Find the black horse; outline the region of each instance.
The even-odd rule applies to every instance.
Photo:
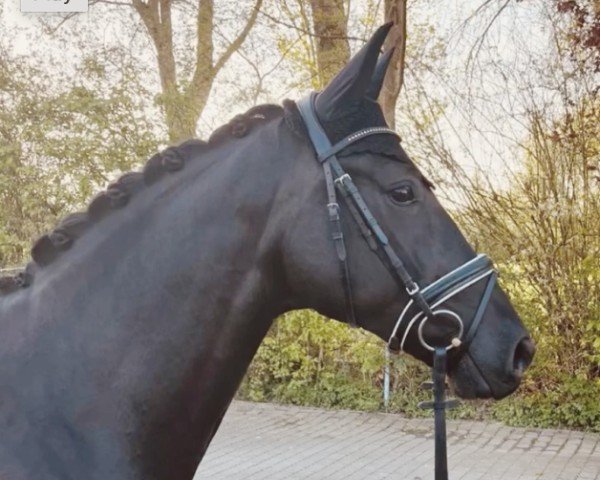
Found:
[[[80,480],[191,479],[252,358],[275,317],[291,309],[311,308],[343,322],[347,307],[338,262],[330,236],[323,174],[295,103],[287,101],[283,107],[267,105],[254,108],[217,130],[208,142],[190,141],[151,157],[142,172],[126,174],[93,200],[86,212],[71,215],[33,245],[32,261],[20,276],[0,280],[0,479],[5,480]],[[406,155],[394,136],[372,135],[337,153],[410,273],[423,286],[473,258],[475,254],[432,193],[432,187]],[[502,289],[495,287],[481,324],[467,351],[449,358],[450,379],[461,397],[502,398],[515,390],[533,354],[533,344]],[[388,56],[376,63],[388,27],[382,28],[315,100],[316,113],[332,143],[366,127],[382,127],[386,125],[376,101]],[[342,207],[342,217],[353,292],[353,309],[360,326],[387,340],[410,296],[393,278]],[[471,318],[484,288],[477,284],[447,302],[466,319]],[[431,358],[412,330],[403,349],[426,362]],[[427,334],[443,336],[444,327]]]

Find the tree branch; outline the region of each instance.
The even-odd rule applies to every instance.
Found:
[[[213,44],[213,31],[214,5],[213,0],[199,0],[196,27],[197,33],[196,56],[195,68],[188,91],[191,96],[195,96],[195,93],[199,91],[205,78],[212,76]]]
[[[283,26],[289,28],[309,37],[322,38],[333,40],[347,40],[358,41],[364,43],[368,40],[368,37],[360,37],[347,35],[345,36],[319,35],[311,31],[293,24],[288,23],[273,16],[263,11],[261,11],[258,13],[273,22],[274,24]]]
[[[218,60],[214,66],[213,72],[216,75],[223,66],[229,59],[234,52],[240,48],[250,31],[254,25],[259,12],[262,6],[263,0],[257,0],[251,14],[244,28],[237,37],[227,48],[223,54]]]
[[[154,44],[157,53],[159,74],[163,93],[168,93],[176,87],[177,82],[175,61],[173,49],[172,26],[171,19],[170,4],[170,0],[149,0],[147,4],[140,0],[132,0],[134,7],[140,16]]]
[[[466,66],[468,70],[474,58],[478,56],[489,32],[496,21],[511,2],[511,0],[504,0],[504,3],[499,8],[488,23],[485,28],[469,52]],[[482,4],[467,20],[464,24],[469,21],[486,8],[494,0],[488,0]]]

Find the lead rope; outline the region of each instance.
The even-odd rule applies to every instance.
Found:
[[[446,409],[453,409],[460,405],[459,401],[455,399],[446,399],[446,395],[447,349],[444,347],[439,347],[435,349],[433,356],[432,382],[426,382],[421,386],[425,389],[433,389],[434,400],[427,402],[419,402],[418,407],[424,409],[434,409],[435,446],[435,480],[448,480],[447,451]]]

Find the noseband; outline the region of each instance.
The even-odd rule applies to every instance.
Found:
[[[352,295],[352,285],[350,280],[345,243],[340,218],[340,210],[336,189],[340,192],[345,203],[370,248],[376,253],[400,286],[405,289],[410,299],[398,318],[388,341],[388,347],[393,351],[403,351],[409,333],[416,327],[420,343],[429,351],[435,351],[436,347],[427,342],[423,331],[426,323],[437,317],[443,317],[457,323],[458,333],[445,349],[460,348],[465,351],[476,334],[496,282],[497,274],[488,256],[481,254],[448,273],[441,278],[422,289],[409,273],[404,264],[390,244],[388,238],[371,212],[349,174],[344,171],[337,158],[337,154],[350,145],[368,136],[381,134],[399,136],[392,130],[385,127],[372,127],[355,132],[333,145],[319,122],[315,109],[316,92],[297,102],[297,106],[305,125],[319,161],[323,167],[328,198],[327,209],[331,227],[332,237],[339,261],[345,296],[346,316],[349,324],[357,325]],[[442,308],[443,304],[456,295],[487,277],[488,280],[474,316],[467,330],[460,315],[449,308]],[[417,308],[417,314],[409,315],[412,306]]]

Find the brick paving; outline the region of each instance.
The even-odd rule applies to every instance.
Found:
[[[385,479],[406,480],[433,480],[433,427],[431,419],[409,419],[392,414],[339,411],[234,401],[231,406],[194,479],[227,480],[233,479],[256,480],[375,480]],[[495,423],[464,421],[449,421],[448,426],[448,444],[450,480],[600,480],[600,435],[573,431],[512,428]]]

